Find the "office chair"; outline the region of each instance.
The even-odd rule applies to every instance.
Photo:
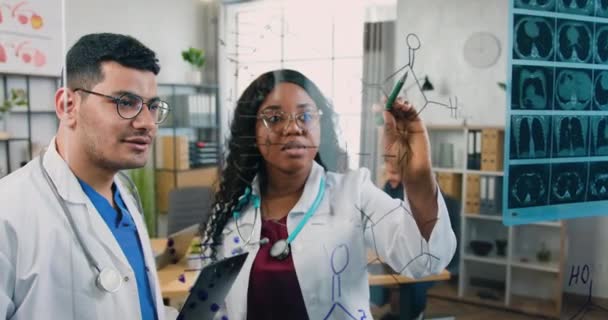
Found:
[[[214,193],[212,187],[204,187],[184,187],[171,190],[169,194],[169,201],[167,225],[167,233],[171,234],[190,226],[194,224],[199,224],[206,221],[210,211],[214,198]]]

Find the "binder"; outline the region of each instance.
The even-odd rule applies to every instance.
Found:
[[[467,149],[467,168],[473,170],[474,168],[474,161],[475,141],[475,132],[469,130],[467,140],[468,144]]]
[[[205,98],[205,115],[206,119],[205,124],[209,126],[211,126],[214,122],[214,120],[212,116],[212,110],[214,110],[213,104],[212,101],[212,95],[206,93]]]
[[[503,206],[502,202],[503,196],[503,177],[495,177],[494,192],[494,202],[495,210],[494,210],[498,215],[502,214],[502,210]]]
[[[480,213],[486,213],[484,212],[488,210],[488,193],[487,184],[489,177],[484,176],[480,176]]]
[[[210,113],[209,111],[210,117],[210,124],[214,124],[219,126],[219,123],[216,123],[216,121],[217,113],[216,115],[217,109],[217,97],[215,93],[211,93],[213,94],[210,94],[211,101],[210,102]]]
[[[479,131],[475,131],[475,152],[474,150],[475,158],[474,170],[480,170],[481,166],[481,159],[482,139],[482,134],[481,130],[477,130]]]
[[[496,214],[497,210],[495,201],[496,189],[496,180],[495,182],[496,177],[489,177],[488,186],[488,210],[490,214]]]

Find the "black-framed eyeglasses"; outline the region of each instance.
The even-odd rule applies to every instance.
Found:
[[[322,115],[322,110],[311,111],[309,110],[296,113],[289,113],[281,110],[271,109],[266,109],[256,116],[257,119],[261,120],[266,128],[276,133],[281,133],[288,127],[292,120],[293,120],[300,129],[306,131],[310,131],[316,128],[320,122],[319,120]]]
[[[109,99],[116,104],[117,112],[122,119],[132,119],[138,116],[143,108],[146,104],[150,112],[154,117],[156,124],[159,124],[166,120],[170,110],[168,103],[158,99],[150,102],[144,102],[143,98],[137,95],[130,93],[124,93],[117,97],[103,94],[81,88],[75,88],[74,92],[80,91]]]

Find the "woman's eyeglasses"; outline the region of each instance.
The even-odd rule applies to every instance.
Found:
[[[266,128],[276,133],[282,133],[289,125],[292,119],[301,130],[308,131],[315,129],[319,124],[319,120],[323,113],[319,110],[315,111],[306,111],[295,113],[289,113],[279,110],[267,109],[255,117],[262,121]]]

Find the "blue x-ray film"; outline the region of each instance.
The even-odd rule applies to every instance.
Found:
[[[547,158],[550,151],[550,137],[551,127],[550,116],[536,115],[513,115],[511,122],[511,138],[510,153],[511,159],[532,159],[537,158],[542,159]]]
[[[505,176],[503,190],[503,217],[505,224],[510,225],[589,216],[608,215],[608,0],[511,0],[510,50],[505,139]]]
[[[515,8],[520,8],[525,9],[545,11],[554,11],[555,9],[555,4],[556,0],[515,0]]]
[[[576,15],[593,16],[595,7],[595,0],[556,0],[557,4],[557,11],[563,13],[571,14]]]
[[[608,116],[592,116],[590,122],[591,132],[589,146],[590,144],[590,154],[593,156],[608,156]]]
[[[556,69],[555,90],[555,110],[568,110],[577,111],[590,109],[592,98],[592,74],[591,70],[581,69]]]
[[[555,19],[540,17],[517,15],[514,18],[515,26],[513,32],[513,56],[519,59],[542,60],[554,61],[555,55],[554,45],[555,23]]]
[[[608,24],[604,24],[596,23],[595,26],[595,30],[593,46],[593,50],[595,61],[595,63],[600,64],[608,64]]]
[[[512,75],[511,106],[513,109],[532,110],[551,110],[553,107],[553,101],[554,95],[553,91],[554,73],[554,68],[527,66],[513,66]],[[608,74],[607,79],[608,82]]]
[[[556,40],[558,61],[589,63],[592,57],[593,25],[592,23],[579,21],[558,19],[557,22],[557,38]]]

